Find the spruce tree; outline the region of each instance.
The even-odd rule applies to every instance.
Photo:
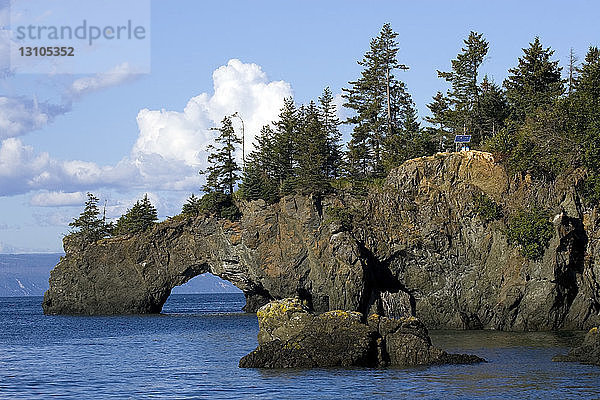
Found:
[[[185,203],[182,208],[182,214],[193,216],[196,216],[200,214],[201,208],[200,198],[197,197],[192,193]]]
[[[524,55],[518,59],[518,66],[509,70],[510,74],[503,84],[506,90],[506,95],[511,111],[510,119],[517,123],[522,123],[527,116],[533,116],[537,108],[550,106],[563,92],[563,81],[561,77],[561,69],[558,65],[558,61],[551,61],[554,51],[549,48],[544,49],[538,36],[533,41],[528,48],[523,49]]]
[[[298,133],[296,140],[298,150],[295,155],[297,180],[297,189],[304,193],[324,193],[329,189],[328,168],[328,161],[330,153],[330,142],[317,107],[315,103],[311,101],[308,106],[302,108],[302,115]]]
[[[494,135],[505,126],[505,120],[508,116],[509,110],[505,95],[501,88],[489,79],[487,75],[485,75],[480,86],[481,91],[479,104],[480,104],[479,118],[481,127],[483,134],[482,139]]]
[[[578,71],[578,75],[574,85],[574,91],[570,105],[575,114],[572,118],[573,133],[577,136],[581,151],[580,158],[589,173],[584,187],[587,200],[591,203],[600,203],[600,51],[598,47],[590,47],[582,64]]]
[[[108,236],[112,228],[111,224],[107,223],[104,215],[100,218],[100,210],[98,206],[99,199],[92,194],[88,192],[84,210],[79,217],[75,219],[68,225],[78,230],[73,233],[82,239],[86,243],[91,243]]]
[[[426,122],[427,122],[433,125],[427,128],[427,131],[436,145],[436,150],[442,152],[454,149],[453,148],[453,143],[454,135],[451,131],[450,114],[451,110],[448,98],[438,91],[432,102],[426,106],[430,109],[432,115],[424,118]]]
[[[298,111],[292,97],[284,99],[284,104],[280,112],[278,120],[273,123],[275,127],[272,138],[272,158],[273,176],[277,181],[281,191],[287,193],[293,190],[294,166],[294,158],[296,147],[295,139],[296,139],[298,127]]]
[[[472,135],[472,142],[478,145],[483,135],[479,117],[480,109],[480,91],[478,80],[479,68],[483,62],[490,46],[481,33],[471,31],[456,59],[451,61],[452,71],[448,72],[438,71],[438,77],[445,79],[451,86],[447,93],[447,100],[452,110],[448,112],[448,120],[453,134],[462,134],[466,128],[467,133]]]
[[[142,232],[153,226],[158,219],[157,211],[148,198],[146,193],[143,198],[137,201],[131,209],[128,209],[126,213],[118,219],[113,233],[120,235],[125,234],[133,234]]]
[[[203,190],[208,193],[213,192],[232,194],[234,186],[239,179],[239,173],[240,169],[235,159],[235,155],[236,145],[241,144],[241,139],[236,136],[232,124],[230,117],[224,117],[219,128],[212,128],[219,133],[215,140],[217,146],[213,145],[209,145],[206,150],[210,152],[208,159],[209,165],[205,171],[201,171],[201,173],[207,175],[206,183],[203,187]]]
[[[246,165],[240,187],[241,196],[247,200],[255,200],[262,199],[270,203],[277,201],[279,193],[277,175],[276,161],[279,157],[275,154],[274,145],[274,132],[270,126],[267,125],[262,128],[261,132],[257,137],[254,151],[247,156]]]
[[[411,102],[404,83],[394,77],[394,72],[399,69],[408,69],[397,61],[398,48],[397,33],[393,32],[389,23],[386,23],[377,37],[371,40],[370,48],[358,64],[364,68],[359,79],[349,82],[352,87],[342,89],[344,93],[345,106],[355,111],[355,115],[347,119],[347,123],[355,124],[349,146],[348,157],[350,173],[354,179],[380,176],[384,173],[383,156],[383,149],[386,138],[398,133],[399,127],[403,120],[406,104]]]
[[[321,125],[327,140],[327,147],[326,176],[333,178],[338,178],[341,174],[341,168],[343,155],[341,148],[341,133],[339,129],[340,122],[336,114],[336,107],[333,101],[333,96],[329,87],[326,87],[321,97],[319,97],[319,111]]]

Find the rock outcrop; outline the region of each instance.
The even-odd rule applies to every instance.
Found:
[[[554,357],[552,361],[571,362],[578,362],[586,364],[591,364],[600,366],[600,327],[594,327],[587,333],[581,346],[575,347],[570,350],[568,354]]]
[[[444,153],[408,161],[391,172],[381,187],[373,187],[365,199],[342,193],[324,198],[288,195],[272,206],[258,201],[238,204],[244,216],[236,223],[204,216],[193,219],[174,218],[159,224],[152,230],[140,236],[111,238],[83,247],[66,237],[64,244],[66,255],[52,272],[43,306],[45,313],[97,314],[160,312],[172,288],[203,272],[210,272],[232,282],[247,295],[246,311],[255,311],[270,300],[298,296],[318,313],[334,310],[351,310],[394,317],[415,316],[429,328],[526,330],[587,329],[600,324],[600,219],[596,210],[583,210],[576,188],[576,174],[553,184],[538,184],[525,177],[510,177],[490,153],[470,152]],[[506,232],[510,213],[533,204],[550,211],[554,234],[542,257],[535,262],[524,258],[517,247],[508,243]],[[473,199],[483,194],[502,208],[503,216],[489,220],[477,214]]]
[[[438,364],[468,364],[486,361],[475,355],[449,354],[433,346],[424,325],[414,317],[391,319],[372,314],[366,323],[361,322],[363,315],[359,312],[334,310],[317,315],[311,313],[298,299],[286,299],[271,302],[259,309],[257,315],[259,321],[258,348],[240,360],[239,366],[243,368],[304,368],[341,366],[345,367],[356,366],[368,367],[385,366],[405,367]]]

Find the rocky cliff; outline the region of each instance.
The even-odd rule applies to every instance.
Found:
[[[102,314],[159,312],[172,288],[203,272],[210,272],[232,282],[247,295],[246,311],[254,311],[271,299],[299,297],[317,312],[340,309],[394,316],[408,313],[416,316],[429,328],[536,330],[589,328],[600,323],[600,228],[596,210],[583,210],[576,188],[576,174],[552,184],[539,184],[525,177],[511,178],[488,152],[443,153],[409,161],[391,172],[381,187],[373,187],[366,199],[340,195],[323,198],[290,196],[271,206],[259,201],[239,204],[244,216],[238,223],[202,216],[193,220],[175,218],[159,224],[151,231],[139,236],[110,238],[82,248],[67,237],[64,243],[66,255],[52,272],[43,306],[46,313]],[[534,262],[524,258],[516,246],[509,244],[506,232],[510,214],[531,204],[550,210],[554,233],[542,257]],[[483,194],[504,210],[499,218],[484,218],[476,212],[474,199]]]

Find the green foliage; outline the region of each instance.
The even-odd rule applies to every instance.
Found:
[[[143,232],[153,226],[158,219],[156,208],[151,203],[146,193],[142,199],[137,201],[132,208],[127,210],[126,214],[122,215],[117,221],[113,234],[117,235],[132,234]]]
[[[193,193],[191,195],[183,206],[182,209],[182,214],[192,216],[196,216],[200,214],[201,210],[201,203],[200,198],[196,197]]]
[[[451,86],[444,101],[448,104],[448,108],[441,111],[445,114],[434,116],[436,122],[444,121],[451,129],[454,134],[460,134],[465,130],[472,135],[472,144],[479,144],[484,134],[481,118],[481,89],[478,83],[479,68],[484,60],[488,50],[489,45],[482,34],[471,31],[456,59],[451,61],[452,71],[448,72],[438,71],[438,77],[445,79]],[[433,98],[436,103],[443,104],[442,100]],[[440,108],[438,104],[430,104],[434,109]]]
[[[211,192],[204,195],[200,200],[200,204],[199,208],[200,212],[211,215],[215,215],[215,216],[233,221],[239,220],[241,213],[233,201],[232,195],[219,192]]]
[[[558,65],[558,61],[550,61],[554,51],[549,48],[544,49],[538,37],[536,37],[529,47],[523,50],[524,54],[519,60],[518,66],[509,70],[510,74],[503,84],[506,89],[506,94],[511,110],[511,120],[518,122],[523,122],[527,116],[532,116],[538,108],[550,106],[564,91],[563,82],[561,78],[561,69]]]
[[[548,213],[536,208],[526,210],[522,210],[518,212],[510,219],[507,232],[508,239],[509,243],[520,247],[521,254],[526,258],[530,260],[539,260],[543,255],[545,250],[548,246],[554,232],[554,228],[548,217]]]
[[[503,215],[501,206],[499,205],[483,192],[473,197],[474,212],[486,222],[488,222],[502,218],[502,214]]]
[[[394,71],[408,68],[397,61],[399,46],[396,39],[398,35],[391,28],[390,24],[386,23],[377,37],[371,40],[370,48],[365,54],[363,60],[357,63],[364,68],[359,79],[349,82],[351,87],[343,89],[344,106],[354,110],[355,115],[347,119],[346,123],[353,123],[354,127],[349,145],[347,170],[355,180],[384,175],[384,153],[398,150],[397,141],[392,138],[397,135],[404,135],[400,142],[410,138],[410,134],[419,129],[414,113],[414,106],[405,84],[394,76]],[[402,155],[391,155],[393,159],[402,158]]]
[[[207,175],[206,183],[203,188],[204,191],[209,192],[233,193],[233,187],[239,179],[239,174],[240,169],[235,160],[235,153],[236,145],[241,144],[241,139],[236,136],[230,117],[224,117],[221,123],[221,127],[212,129],[220,133],[214,140],[220,147],[209,145],[206,151],[209,151],[208,162],[210,164],[206,170],[200,173]]]
[[[326,224],[339,223],[343,231],[351,231],[353,226],[353,222],[357,215],[358,210],[344,206],[331,206],[326,209],[326,213],[327,217],[325,221]]]
[[[328,161],[330,149],[330,144],[315,103],[311,101],[308,106],[301,108],[299,132],[296,138],[296,143],[299,150],[295,155],[296,164],[295,173],[296,179],[295,183],[298,191],[305,194],[312,193],[317,193],[321,194],[330,190],[328,171],[329,169]]]
[[[100,217],[100,211],[97,204],[98,204],[99,199],[89,192],[87,194],[88,200],[86,201],[84,210],[79,217],[75,219],[68,225],[76,229],[72,234],[82,239],[86,243],[93,243],[109,235],[112,228],[112,224],[106,222],[105,216]]]

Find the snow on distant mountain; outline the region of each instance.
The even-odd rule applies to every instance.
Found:
[[[48,280],[50,275],[50,271],[58,262],[63,254],[56,253],[50,254],[0,254],[0,297],[21,296],[41,296],[48,288]]]

